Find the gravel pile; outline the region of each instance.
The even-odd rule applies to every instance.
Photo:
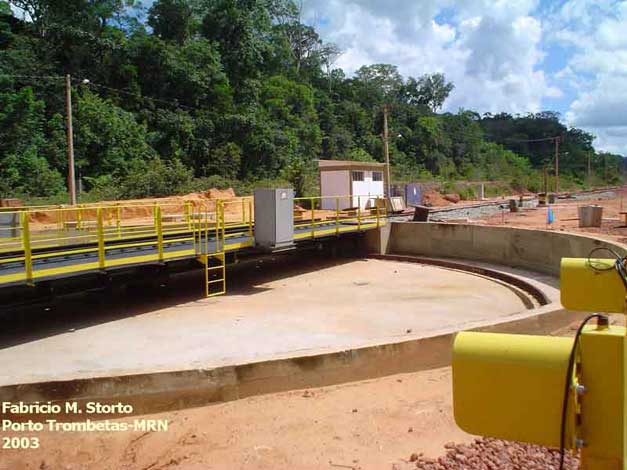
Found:
[[[559,470],[559,451],[538,446],[505,441],[487,438],[481,438],[476,440],[471,444],[457,444],[451,443],[446,445],[447,454],[437,459],[430,459],[414,453],[409,460],[415,464],[417,469],[424,470]],[[579,468],[579,458],[567,452],[565,459],[564,470],[575,470]]]

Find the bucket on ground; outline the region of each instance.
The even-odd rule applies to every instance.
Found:
[[[587,206],[582,206],[578,207],[579,227],[601,227],[603,208],[598,205],[589,205]]]

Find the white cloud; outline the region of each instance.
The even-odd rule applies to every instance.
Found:
[[[393,2],[382,0],[310,0],[305,2],[306,20],[314,22],[325,40],[337,43],[345,52],[335,64],[350,74],[363,65],[375,63],[389,63],[397,65],[404,76],[418,76],[425,73],[442,72],[457,86],[445,106],[453,111],[461,107],[484,111],[528,112],[540,110],[543,97],[559,95],[560,91],[549,85],[543,72],[537,69],[543,58],[541,46],[543,32],[541,23],[530,14],[537,6],[537,0],[524,0],[513,2],[506,0],[470,0],[463,2],[448,0],[397,0]],[[446,13],[447,21],[436,22],[436,17],[442,12]]]
[[[579,94],[571,104],[566,116],[568,123],[574,126],[581,127],[597,135],[596,146],[601,149],[627,155],[627,33],[627,1],[617,1],[595,2],[591,0],[577,0],[563,6],[557,17],[556,25],[558,30],[553,39],[559,42],[568,44],[574,48],[575,52],[568,64],[558,75],[571,81]]]
[[[597,136],[596,146],[600,149],[617,153],[627,154],[627,76],[615,75],[613,76],[602,76],[589,91],[583,91],[571,105],[566,117],[569,124],[586,129]]]
[[[597,144],[601,149],[627,154],[627,84],[627,50],[627,0],[574,0],[540,3],[536,0],[465,0],[305,0],[306,18],[311,22],[316,18],[324,20],[316,25],[325,40],[337,43],[346,51],[336,64],[350,74],[363,65],[374,63],[396,63],[404,76],[417,76],[425,73],[442,72],[457,85],[446,105],[447,109],[470,108],[480,111],[521,113],[539,111],[545,99],[563,97],[563,92],[556,83],[575,96],[566,114],[568,124],[581,127],[598,135]],[[549,42],[569,54],[566,66],[549,78],[543,70],[545,56],[543,50]],[[443,12],[445,21],[435,19]]]

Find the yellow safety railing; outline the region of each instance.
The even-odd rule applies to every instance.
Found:
[[[197,207],[194,215],[195,223],[195,228],[194,233],[197,240],[195,243],[196,253],[200,255],[205,254],[219,253],[224,251],[224,245],[223,232],[225,223],[223,207],[221,201],[216,201],[214,207],[207,205],[202,205]]]
[[[242,198],[239,200],[222,200],[221,204],[224,221],[222,228],[225,249],[239,249],[253,246],[254,242],[254,219],[253,198]]]
[[[0,286],[7,283],[31,283],[42,279],[145,263],[162,263],[177,259],[214,255],[254,246],[254,211],[252,198],[234,198],[222,200],[172,200],[110,204],[81,205],[69,207],[32,207],[0,211]],[[297,240],[364,230],[377,227],[385,223],[386,207],[383,198],[363,196],[303,197],[295,199],[294,212],[295,216],[294,237]]]
[[[238,198],[231,200],[174,201],[107,205],[103,204],[66,207],[41,206],[2,211],[0,215],[0,285],[15,282],[33,283],[37,279],[148,262],[164,262],[178,258],[192,257],[200,253],[210,254],[253,245],[253,214],[251,198]],[[69,262],[55,263],[61,257],[65,257]]]
[[[385,223],[386,208],[385,199],[381,197],[359,196],[324,196],[322,197],[302,197],[294,199],[294,239],[314,238],[326,235],[338,235],[343,232],[364,230],[379,227]]]

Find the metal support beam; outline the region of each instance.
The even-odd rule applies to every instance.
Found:
[[[583,440],[581,454],[581,470],[626,470],[626,401],[625,393],[626,367],[627,342],[625,327],[612,326],[608,328],[587,327],[580,338],[580,352],[579,383],[583,385],[586,391],[581,398],[581,426],[577,435]]]

